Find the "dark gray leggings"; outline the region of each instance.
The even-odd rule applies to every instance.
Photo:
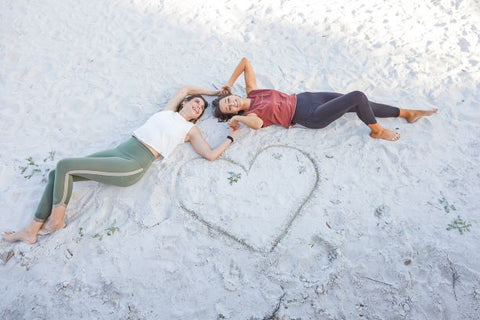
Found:
[[[367,125],[377,123],[375,117],[398,117],[400,112],[399,108],[373,102],[369,101],[365,94],[359,91],[354,91],[347,94],[334,93],[328,92],[305,92],[297,95],[297,104],[295,113],[292,121],[309,128],[317,129],[325,127],[348,112],[356,112],[359,118]]]

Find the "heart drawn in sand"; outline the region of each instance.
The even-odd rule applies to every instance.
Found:
[[[221,159],[211,162],[199,158],[188,161],[180,167],[175,185],[175,192],[181,208],[208,227],[236,241],[254,251],[268,253],[272,251],[282,239],[316,188],[319,176],[317,168],[309,155],[298,149],[287,146],[269,146],[258,152],[246,167],[228,159]]]

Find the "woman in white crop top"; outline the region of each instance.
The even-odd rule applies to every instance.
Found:
[[[212,149],[202,136],[201,132],[197,126],[193,125],[202,115],[208,105],[204,99],[199,95],[211,95],[209,96],[219,95],[221,91],[210,90],[192,86],[187,86],[179,90],[170,100],[167,104],[164,110],[178,113],[176,117],[180,116],[187,121],[187,126],[189,129],[182,142],[190,142],[197,153],[208,160],[215,160],[221,155],[232,142],[232,138],[236,137],[237,130],[231,130],[230,134],[226,140],[216,148]],[[134,132],[134,136],[144,144],[156,156],[168,157],[170,152],[167,149],[163,154],[161,148],[169,148],[165,146],[160,146],[156,148],[147,139],[143,139],[143,135],[139,133],[142,129],[147,129],[144,131],[145,137],[150,136],[155,140],[155,138],[147,133],[151,129],[144,126],[149,125],[148,120],[145,125],[141,127]],[[175,128],[169,128],[173,131]]]
[[[111,150],[101,151],[83,158],[71,158],[60,160],[55,169],[50,172],[48,182],[33,219],[28,226],[17,232],[3,232],[2,237],[9,242],[21,241],[31,244],[36,242],[39,234],[46,234],[51,233],[66,226],[64,220],[66,209],[70,199],[74,181],[91,180],[118,186],[128,186],[133,184],[141,178],[154,160],[160,157],[165,158],[181,143],[188,142],[192,144],[194,150],[205,159],[214,160],[218,158],[234,140],[238,130],[230,128],[230,133],[221,144],[213,149],[204,138],[195,123],[202,115],[208,104],[201,95],[217,95],[221,92],[190,86],[186,86],[181,89],[172,97],[163,110],[151,116],[144,125],[134,131],[133,137]]]

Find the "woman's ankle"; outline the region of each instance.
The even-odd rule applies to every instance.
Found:
[[[371,132],[375,134],[375,133],[379,133],[383,131],[384,129],[378,122],[374,124],[369,124],[368,127],[370,128]]]

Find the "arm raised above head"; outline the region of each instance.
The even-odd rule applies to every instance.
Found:
[[[212,90],[196,86],[188,85],[184,86],[177,91],[172,98],[168,101],[166,105],[165,110],[176,111],[181,102],[189,95],[203,95],[212,96],[217,95],[221,92],[217,90]]]
[[[254,70],[250,62],[247,58],[243,57],[235,69],[228,81],[226,86],[224,86],[224,89],[232,88],[235,82],[242,73],[244,74],[244,77],[246,89],[246,94],[253,90],[257,89],[257,82]]]

